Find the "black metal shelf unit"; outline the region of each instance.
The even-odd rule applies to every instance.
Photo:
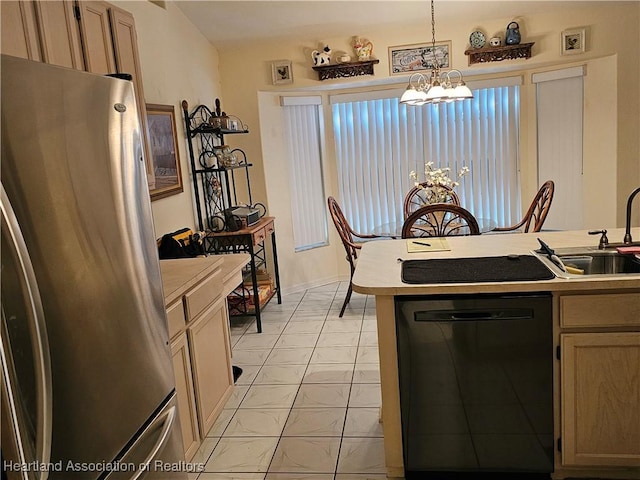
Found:
[[[243,282],[227,299],[230,315],[252,315],[256,317],[257,331],[261,333],[261,310],[275,295],[279,304],[281,297],[274,217],[266,217],[266,208],[261,203],[253,204],[248,168],[253,165],[247,162],[245,153],[240,149],[233,149],[237,163],[225,165],[215,153],[223,145],[225,135],[246,134],[249,130],[239,120],[235,122],[239,129],[222,128],[223,119],[229,119],[220,110],[220,103],[217,99],[215,112],[204,105],[198,105],[190,113],[187,101],[183,100],[182,105],[186,130],[199,230],[205,230],[204,249],[209,254],[246,253],[250,254],[250,262],[243,272]],[[257,222],[239,228],[227,220],[227,213],[233,217],[229,210],[243,204],[258,210],[260,218]],[[270,237],[273,261],[273,277],[268,271],[266,241]],[[245,182],[241,191],[246,193],[246,198],[239,200],[236,184],[242,176]]]
[[[235,130],[213,126],[211,120],[221,118],[220,113],[212,111],[205,105],[199,105],[190,113],[187,100],[183,100],[182,105],[186,129],[195,200],[199,230],[218,232],[225,230],[226,226],[225,215],[225,210],[240,204],[253,205],[249,175],[249,167],[253,165],[247,162],[246,155],[241,149],[234,149],[230,151],[239,158],[237,165],[226,166],[221,164],[215,152],[215,148],[224,145],[224,135],[244,134],[249,132],[242,124],[241,129]],[[239,202],[236,186],[236,172],[240,170],[244,170],[244,178],[248,198],[243,202]]]

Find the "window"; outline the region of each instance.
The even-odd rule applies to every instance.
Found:
[[[419,107],[408,107],[399,103],[400,94],[396,91],[335,95],[331,98],[340,198],[346,216],[355,231],[370,232],[376,225],[403,221],[402,202],[405,194],[413,185],[409,174],[412,170],[424,175],[424,162],[433,161],[436,166],[451,168],[453,177],[464,166],[470,167],[470,172],[456,189],[463,206],[479,218],[490,218],[502,226],[517,223],[521,214],[518,169],[519,86],[521,77],[499,79],[499,83],[470,85],[474,90],[474,98],[470,101]]]
[[[286,127],[285,131],[291,190],[291,204],[294,246],[296,252],[328,244],[327,211],[325,200],[321,155],[321,123],[319,106],[321,102],[321,97],[280,97],[284,107]]]

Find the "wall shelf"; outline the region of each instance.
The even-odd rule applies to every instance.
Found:
[[[373,60],[333,64],[316,66],[312,67],[318,74],[319,80],[323,80],[337,78],[351,77],[365,75],[374,75],[374,70],[373,65],[378,64],[380,60],[376,59],[371,59]]]
[[[478,63],[482,63],[499,61],[511,59],[527,59],[531,57],[531,49],[535,42],[513,45],[509,45],[494,47],[488,47],[473,49],[467,49],[464,53],[469,56],[468,61],[470,65]]]

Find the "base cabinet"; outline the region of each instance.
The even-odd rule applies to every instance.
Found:
[[[640,332],[607,333],[581,333],[561,335],[561,373],[562,463],[566,466],[624,466],[640,468]]]
[[[204,439],[211,428],[231,393],[233,388],[233,377],[228,348],[227,335],[228,324],[225,301],[222,297],[206,310],[187,330],[192,365],[200,436]]]
[[[241,270],[248,260],[248,255],[229,255],[216,257],[164,260],[160,262],[164,289],[168,331],[171,344],[179,415],[186,462],[193,459],[233,391],[234,385],[226,296],[241,280]]]
[[[594,291],[579,294],[560,294],[558,303],[559,321],[559,421],[557,429],[560,449],[554,478],[640,478],[640,290]]]
[[[176,385],[177,404],[186,459],[190,459],[194,456],[198,449],[200,444],[200,438],[193,383],[190,356],[186,333],[183,332],[174,339],[171,345],[171,349]]]

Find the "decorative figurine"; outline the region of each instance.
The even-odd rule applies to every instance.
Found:
[[[354,37],[353,47],[359,61],[366,61],[370,60],[373,52],[373,44],[369,41],[365,39],[358,37]]]
[[[326,65],[330,64],[331,48],[326,44],[322,51],[314,50],[312,53],[312,58],[315,66],[322,65]]]

